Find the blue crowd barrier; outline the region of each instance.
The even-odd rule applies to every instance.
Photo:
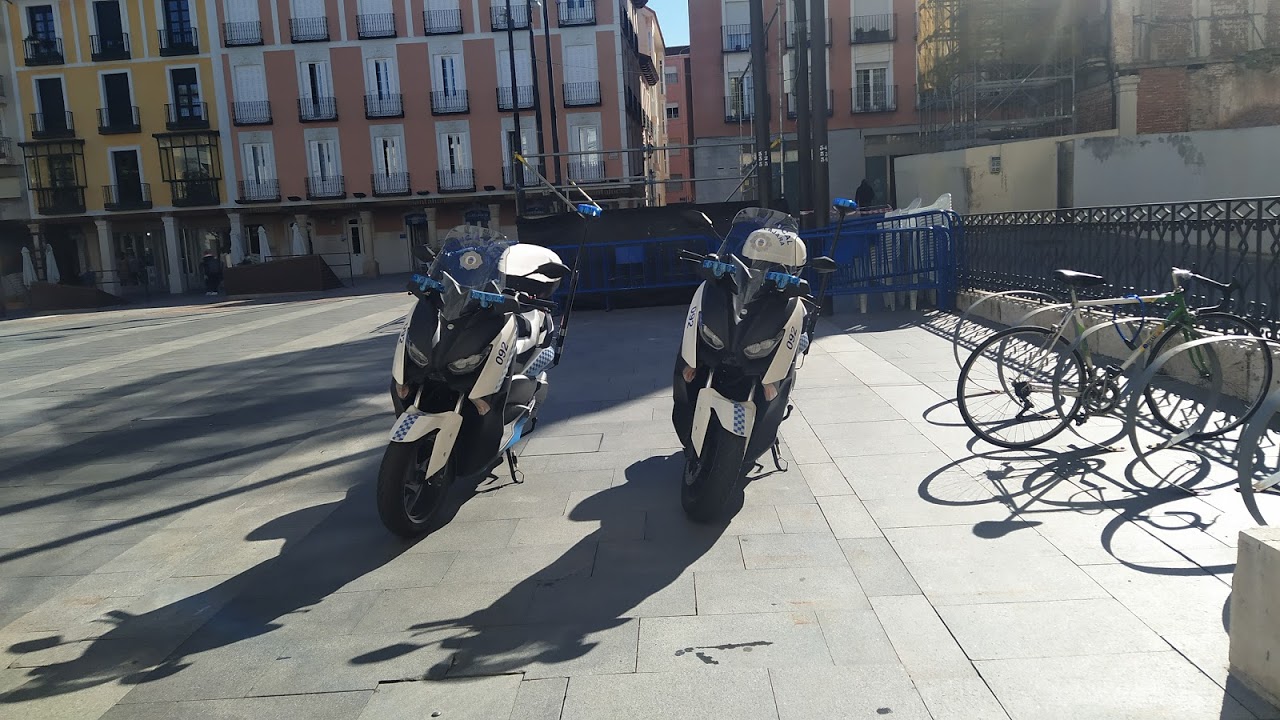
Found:
[[[881,294],[916,291],[936,291],[938,305],[947,309],[953,304],[962,224],[956,213],[934,211],[888,218],[881,215],[847,218],[833,257],[838,268],[827,289],[831,295]],[[675,236],[588,244],[582,247],[583,256],[579,266],[578,293],[584,296],[602,296],[607,306],[613,293],[697,287],[700,281],[695,265],[678,259],[681,249],[703,254],[717,250],[717,241],[703,236]],[[803,232],[810,258],[830,254],[835,225]],[[576,262],[577,244],[549,245],[570,267]],[[809,271],[809,280],[816,289],[819,279]],[[561,288],[557,299],[563,299],[568,287]]]

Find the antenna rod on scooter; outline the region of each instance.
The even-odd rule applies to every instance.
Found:
[[[527,162],[521,154],[514,153],[514,158],[531,171],[543,185],[547,187],[569,207],[574,207],[576,212],[583,222],[582,236],[576,252],[568,296],[564,314],[561,319],[560,327],[555,346],[555,358],[551,367],[558,366],[567,337],[569,324],[578,290],[581,261],[589,230],[589,218],[598,217],[604,212],[596,201],[574,182],[570,179],[570,184],[588,200],[590,204],[575,204]]]
[[[805,349],[806,356],[813,345],[813,334],[822,308],[822,304],[832,273],[823,273],[820,281],[814,310],[811,317],[807,319],[805,331],[810,337],[809,345]],[[834,261],[836,248],[840,239],[844,221],[849,214],[858,208],[856,201],[843,198],[838,198],[832,203],[838,211],[839,215],[830,251],[830,256]]]

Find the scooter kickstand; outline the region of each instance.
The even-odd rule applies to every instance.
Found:
[[[515,455],[509,449],[505,453],[512,480],[514,484],[524,484],[523,473],[518,468],[518,461]]]
[[[779,472],[786,472],[788,467],[787,462],[782,458],[780,450],[780,441],[776,439],[771,448],[772,456],[775,466]]]

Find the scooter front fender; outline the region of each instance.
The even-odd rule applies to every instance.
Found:
[[[720,426],[735,435],[749,440],[755,425],[756,409],[753,402],[738,402],[726,398],[713,388],[707,387],[699,391],[694,413],[692,432],[692,439],[695,452],[701,455],[711,417],[715,415]]]
[[[394,443],[414,443],[426,437],[433,432],[437,432],[426,475],[433,476],[444,468],[452,452],[461,428],[463,419],[460,413],[454,412],[428,414],[411,407],[397,419],[390,436],[390,441]]]

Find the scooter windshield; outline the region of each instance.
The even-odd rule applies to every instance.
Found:
[[[499,291],[503,289],[504,277],[499,268],[499,262],[506,249],[517,244],[498,232],[481,226],[458,226],[448,233],[432,266],[430,277],[445,284],[445,274],[463,290],[486,290],[490,282],[496,283]]]
[[[797,221],[787,213],[765,208],[746,208],[737,214],[719,252],[720,257],[727,260],[728,255],[733,255],[739,262],[734,263],[737,267],[735,280],[739,291],[735,294],[735,312],[740,313],[769,283],[768,274],[776,269],[790,274],[794,269],[775,262],[767,262],[749,259],[744,252],[745,243],[752,232],[761,229],[775,229],[798,233],[799,229]]]

